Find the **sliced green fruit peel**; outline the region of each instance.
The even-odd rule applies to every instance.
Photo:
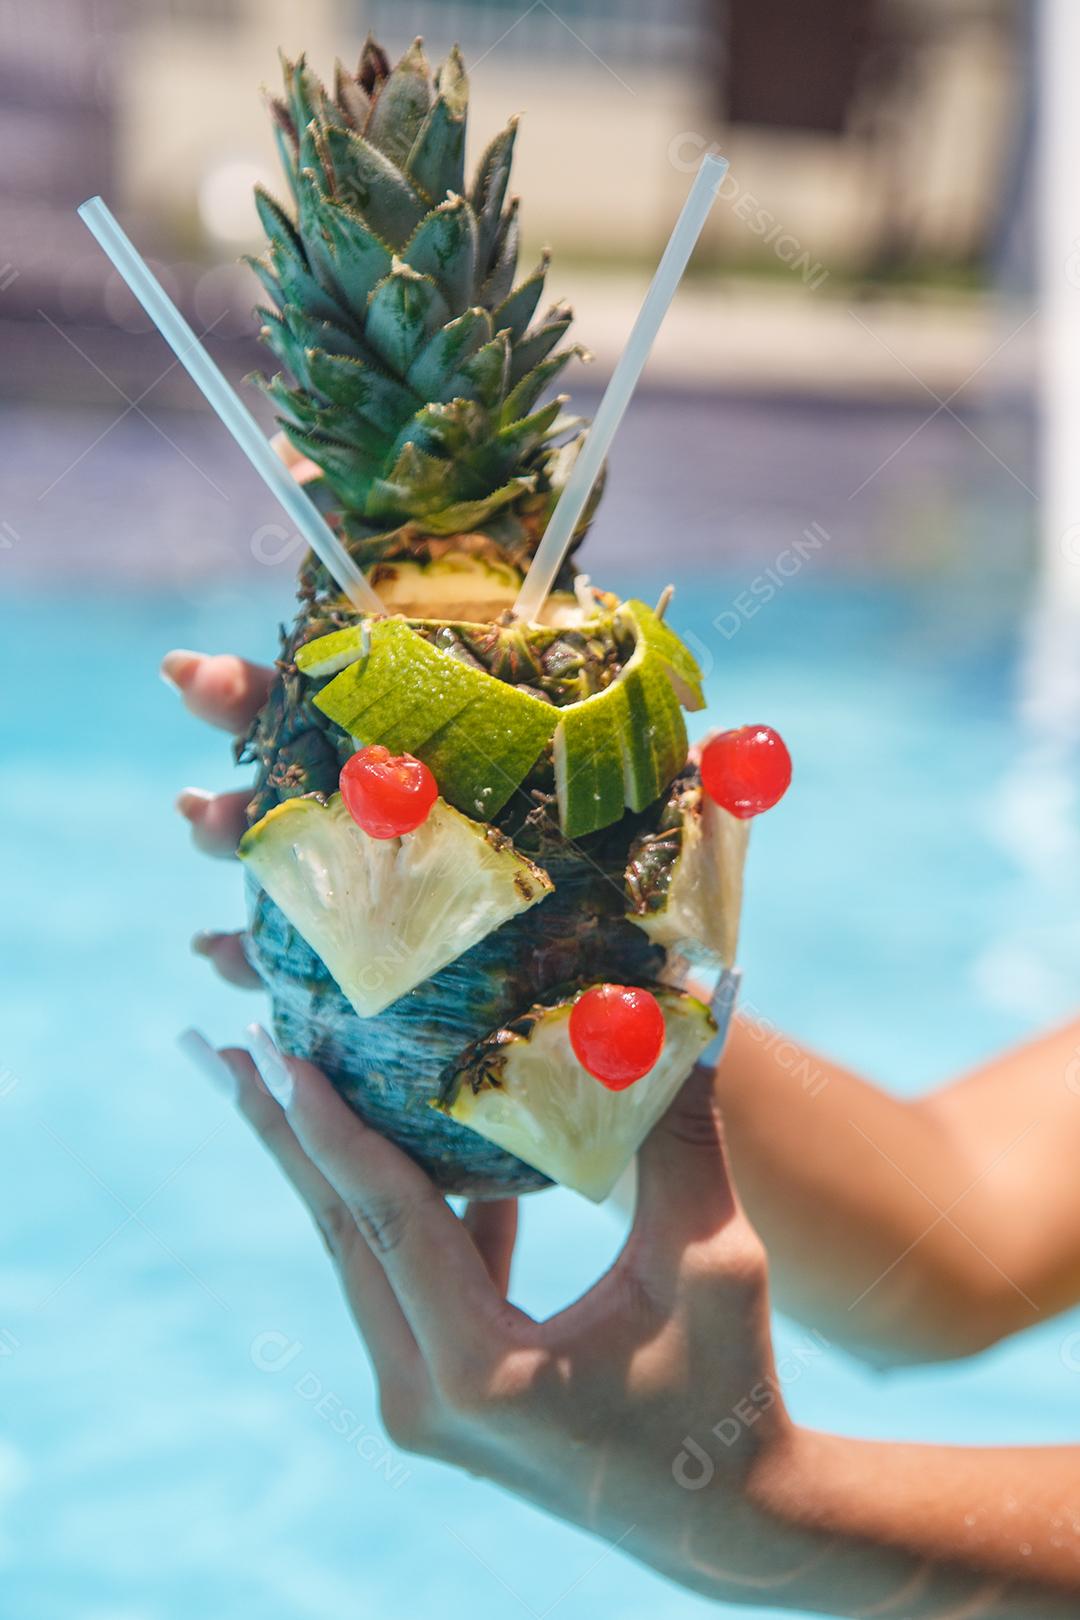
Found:
[[[619,675],[602,693],[560,710],[554,745],[556,787],[562,828],[568,837],[582,837],[620,818],[624,805],[639,811],[658,798],[686,762],[687,736],[679,700],[673,688],[673,645],[679,651],[680,685],[687,686],[689,672],[697,667],[688,651],[645,604],[629,601],[618,612],[636,639],[635,650]]]
[[[296,667],[304,674],[312,678],[329,677],[365,655],[370,639],[370,628],[366,621],[319,637],[298,648],[295,654]]]
[[[488,820],[501,809],[522,781],[555,730],[559,713],[553,706],[487,674],[432,646],[402,619],[372,622],[367,656],[357,642],[357,656],[313,698],[317,707],[362,744],[379,743],[396,752],[408,752],[423,760],[435,774],[442,796],[467,814]],[[318,642],[307,647],[309,669],[319,659]]]
[[[414,754],[432,768],[445,799],[470,815],[489,820],[506,804],[552,736],[560,823],[566,836],[580,837],[618,821],[626,807],[641,811],[664,791],[686,761],[687,737],[680,702],[695,709],[703,703],[700,671],[686,646],[645,604],[631,599],[616,611],[636,647],[617,678],[601,692],[561,710],[435,647],[401,618],[369,621],[311,641],[296,652],[297,668],[313,678],[332,676],[314,699],[315,705],[356,740]]]
[[[629,599],[624,607],[632,613],[643,638],[665,667],[681,703],[688,710],[695,712],[705,707],[701,670],[692,654],[682,641],[663,621],[654,610],[636,599]]]
[[[687,735],[680,705],[668,677],[650,648],[638,668],[628,669],[624,686],[627,700],[628,724],[622,735],[624,785],[627,806],[636,811],[642,810],[661,794],[685,763],[687,752]]]
[[[618,742],[630,720],[624,687],[617,682],[598,695],[560,712],[562,717],[555,733],[553,756],[561,828],[570,838],[619,821],[626,807],[622,758]]]

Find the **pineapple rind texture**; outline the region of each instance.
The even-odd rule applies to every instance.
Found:
[[[561,987],[601,981],[650,984],[659,978],[665,954],[626,918],[621,878],[626,846],[621,839],[586,858],[559,840],[543,863],[555,889],[542,903],[503,924],[434,976],[428,978],[374,1017],[360,1020],[321,960],[259,885],[248,879],[249,954],[272,996],[272,1025],[283,1050],[318,1063],[366,1122],[383,1131],[421,1163],[442,1190],[478,1198],[502,1197],[548,1184],[545,1176],[432,1108],[443,1071],[457,1063],[466,1047],[496,1031],[544,996],[555,996]]]

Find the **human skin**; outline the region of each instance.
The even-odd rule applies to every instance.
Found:
[[[460,1221],[408,1157],[360,1123],[317,1070],[255,1038],[262,1079],[247,1052],[188,1044],[210,1071],[227,1077],[238,1105],[308,1205],[326,1241],[379,1380],[384,1419],[395,1442],[485,1475],[703,1594],[732,1602],[901,1620],[1068,1616],[1080,1597],[1080,1447],[976,1449],[864,1442],[806,1431],[791,1423],[780,1396],[771,1347],[765,1237],[786,1305],[836,1340],[851,1317],[846,1339],[878,1360],[960,1353],[1024,1324],[1003,1285],[991,1288],[980,1268],[1016,1272],[1009,1280],[1049,1311],[1078,1297],[1080,1208],[1057,1156],[1076,1165],[1079,1101],[1066,1068],[1080,1031],[1063,1032],[917,1104],[905,1104],[743,1019],[716,1072],[697,1071],[640,1154],[636,1220],[622,1255],[586,1296],[543,1323],[506,1300],[517,1212],[512,1204],[474,1205]],[[172,653],[164,669],[194,714],[238,731],[263,700],[271,673],[231,658]],[[247,795],[188,794],[179,801],[202,849],[233,853]],[[239,935],[201,935],[197,946],[233,982],[253,983]],[[750,1215],[740,1205],[725,1158],[721,1113]],[[1007,1228],[1028,1223],[1022,1242]]]

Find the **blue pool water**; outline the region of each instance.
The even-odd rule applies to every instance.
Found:
[[[195,857],[169,805],[178,785],[231,783],[227,741],[196,726],[153,672],[170,644],[270,653],[272,623],[289,610],[287,583],[278,578],[184,595],[8,599],[0,610],[3,646],[25,696],[2,719],[5,959],[0,1027],[0,1571],[5,1613],[45,1620],[247,1620],[413,1619],[476,1620],[519,1613],[676,1620],[719,1612],[484,1484],[388,1451],[377,1436],[370,1379],[306,1219],[256,1144],[176,1052],[175,1033],[193,1022],[221,1041],[237,1038],[259,1002],[218,984],[185,947],[194,929],[240,918],[238,874]],[[730,634],[744,578],[684,579],[673,617],[708,664],[713,721],[767,720],[783,729],[797,762],[797,783],[785,805],[754,830],[742,955],[747,999],[761,1012],[907,1094],[1074,1009],[1080,926],[1075,764],[1037,745],[1018,718],[1019,657],[993,602],[832,583],[811,566]],[[834,1352],[805,1360],[787,1395],[798,1419],[858,1434],[970,1441],[1050,1441],[1076,1435],[1080,1398],[1080,1322],[1059,1319],[966,1366],[878,1376]],[[588,1285],[620,1237],[610,1215],[558,1191],[527,1202],[516,1292],[533,1311],[548,1311]],[[316,1404],[327,1394],[367,1426],[365,1440],[346,1440]],[[797,1325],[779,1324],[781,1351],[805,1341]],[[645,593],[662,580],[619,580]]]

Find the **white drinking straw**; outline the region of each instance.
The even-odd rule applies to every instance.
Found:
[[[585,440],[528,571],[513,610],[518,618],[535,621],[554,583],[574,533],[667,310],[680,281],[728,167],[728,161],[708,154],[703,160],[643,302],[625,348],[616,365]]]
[[[92,198],[78,208],[78,213],[176,355],[334,580],[361,612],[383,613],[384,605],[335,534],[274,451],[256,421],[147,266],[100,197]]]

